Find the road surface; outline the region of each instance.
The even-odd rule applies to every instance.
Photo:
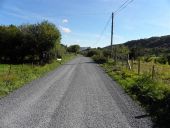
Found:
[[[17,90],[6,97],[0,100],[0,128],[134,128],[149,128],[153,126],[150,119],[140,107],[130,99],[114,81],[106,75],[102,69],[90,59],[82,56],[76,58],[70,62],[53,71],[49,73],[45,76],[41,78],[36,80]]]

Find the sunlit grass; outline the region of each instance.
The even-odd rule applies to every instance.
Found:
[[[43,66],[38,65],[26,64],[14,65],[4,64],[0,64],[0,96],[4,96],[16,89],[33,80],[40,77],[46,73],[60,66],[62,64],[58,63],[60,62],[54,61],[50,64],[47,64]],[[65,55],[63,58],[61,63],[65,63],[66,62],[74,57],[74,55]],[[11,69],[10,67],[11,65]]]
[[[152,72],[153,65],[154,65],[155,71],[155,77],[156,77],[163,81],[167,84],[170,85],[170,65],[166,64],[165,65],[161,64],[156,63],[158,64],[156,64],[152,62],[141,62],[140,66],[141,68],[140,67],[141,74],[147,73],[151,74]],[[138,71],[138,62],[136,61],[133,65],[133,70],[136,74]]]

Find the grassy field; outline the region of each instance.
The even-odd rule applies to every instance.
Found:
[[[4,64],[0,64],[0,97],[4,96],[13,91],[14,90],[15,90],[27,83],[35,79],[40,77],[46,73],[60,66],[62,64],[58,63],[60,62],[54,61],[51,64],[47,64],[43,66],[28,64],[14,65]],[[65,55],[63,58],[61,63],[64,63],[72,59],[73,59],[74,55]]]
[[[170,86],[170,65],[166,64],[160,64],[158,63],[156,64],[152,62],[145,62],[141,61],[140,64],[140,74],[148,74],[152,75],[153,67],[154,64],[154,75],[155,79],[158,79],[166,84]],[[138,61],[134,61],[133,63],[132,70],[130,71],[128,70],[127,65],[124,64],[123,66],[122,63],[119,63],[119,64],[121,68],[122,69],[127,72],[131,72],[129,73],[136,75],[138,74]]]
[[[155,124],[155,126],[160,127],[169,128],[170,126],[170,75],[170,66],[166,65],[154,64],[155,66],[155,74],[153,78],[151,74],[153,66],[153,63],[147,63],[141,62],[141,72],[139,76],[138,73],[138,65],[136,61],[133,66],[133,70],[129,70],[126,66],[122,66],[122,64],[114,65],[114,62],[110,61],[108,62],[100,65],[105,69],[105,70],[107,74],[111,76],[114,80],[116,80],[133,99],[137,100],[140,104],[146,108],[147,112],[151,115],[153,120]]]
[[[165,65],[161,64],[155,64],[151,62],[146,63],[148,62],[141,62],[141,73],[146,73],[146,72],[151,74],[152,72],[153,64],[155,69],[155,74],[158,79],[158,77],[165,82],[170,85],[170,65],[166,64]],[[134,64],[134,71],[138,72],[137,71],[137,67],[138,68],[137,64]]]

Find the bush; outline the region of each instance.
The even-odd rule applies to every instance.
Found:
[[[145,57],[144,60],[146,62],[151,62],[153,58],[148,56],[149,57]]]
[[[111,57],[111,51],[109,50],[104,50],[103,53],[104,56],[107,57]]]
[[[103,56],[100,56],[96,55],[98,56],[93,56],[93,60],[99,64],[102,64],[107,62],[109,60],[107,58]]]
[[[163,99],[164,100],[159,101],[156,105],[154,104],[151,109],[155,110],[157,111],[153,111],[154,115],[156,115],[157,118],[155,118],[156,120],[157,127],[161,127],[168,128],[170,127],[170,122],[169,124],[170,120],[170,92],[168,92]]]
[[[88,50],[87,57],[91,57],[97,55],[95,56],[100,55],[100,51],[96,50],[97,49],[93,49],[89,51]]]
[[[170,55],[168,55],[167,58],[168,63],[170,66]]]
[[[146,75],[144,75],[140,77],[135,81],[135,85],[134,83],[129,90],[131,94],[135,96],[137,99],[138,100],[145,106],[147,110],[151,115],[153,120],[156,124],[157,126],[155,127],[160,127],[169,128],[170,126],[169,122],[170,120],[170,89],[162,83],[155,80],[152,80],[150,76]]]
[[[163,92],[161,92],[165,90],[162,90],[161,85],[162,84],[154,80],[148,75],[144,74],[146,75],[143,75],[136,80],[135,83],[130,90],[132,94],[138,95],[137,96],[138,100],[147,105],[150,104],[154,103],[154,102],[163,98],[164,96]]]
[[[111,66],[115,66],[116,64],[116,62],[111,59],[109,59],[107,63],[107,65]]]
[[[167,58],[165,57],[160,57],[156,59],[156,63],[157,62],[161,64],[166,64],[167,62]]]

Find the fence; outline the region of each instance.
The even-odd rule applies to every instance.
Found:
[[[134,61],[130,60],[131,69],[132,72],[139,75],[143,74],[147,74],[151,75],[152,79],[160,79],[164,81],[165,82],[170,85],[170,65],[167,65],[166,63],[166,65],[154,63],[155,62],[145,62],[140,60],[136,61]],[[127,62],[123,62],[125,63],[121,64],[123,68],[125,68],[129,70],[130,70],[130,68],[128,66]]]

